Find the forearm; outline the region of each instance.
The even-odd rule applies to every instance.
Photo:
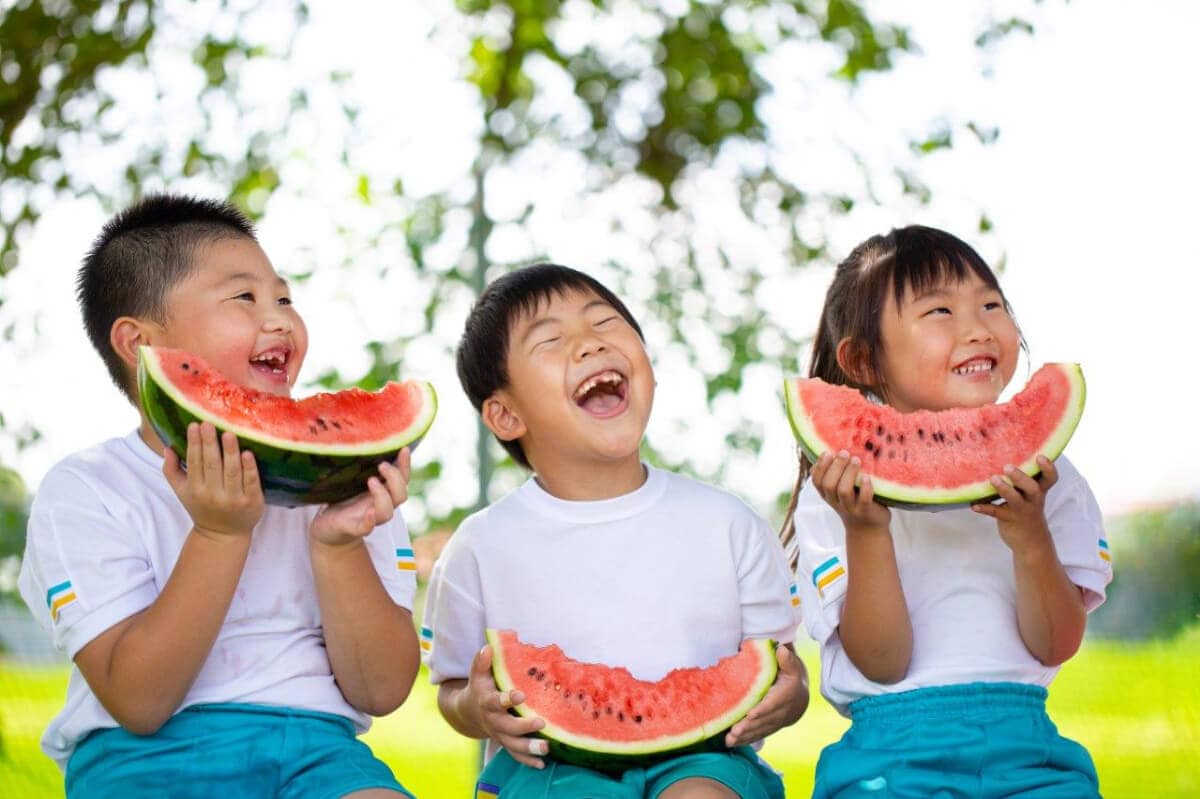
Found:
[[[312,563],[327,651],[335,678],[343,694],[351,705],[371,715],[383,716],[399,707],[409,694],[419,666],[419,647],[410,611],[397,605],[386,591],[363,542],[359,540],[353,543],[333,546],[316,543],[312,544]]]
[[[1052,538],[1047,531],[1043,541],[1014,552],[1013,558],[1017,595],[1017,609],[1019,630],[1026,647],[1042,663],[1048,666],[1057,666],[1072,657],[1080,646],[1086,626],[1086,611],[1080,589],[1071,582],[1057,557]]]
[[[76,660],[98,699],[122,726],[138,734],[152,734],[177,711],[204,664],[223,623],[242,572],[249,547],[249,537],[211,536],[192,531],[185,541],[177,561],[160,595],[146,610],[98,637],[76,655]]]
[[[479,739],[488,737],[481,725],[477,715],[472,713],[466,698],[469,692],[468,680],[464,679],[446,680],[438,687],[438,706],[442,715],[452,728],[464,736]]]
[[[912,628],[901,584],[890,532],[884,528],[866,533],[849,531],[846,538],[847,570],[847,590],[839,627],[839,635],[847,655],[862,674],[876,683],[893,683],[899,681],[907,673],[912,651]]]

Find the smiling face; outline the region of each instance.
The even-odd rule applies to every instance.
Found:
[[[554,294],[532,313],[519,315],[511,325],[507,362],[508,384],[483,403],[484,421],[501,440],[518,440],[539,478],[613,466],[631,466],[641,472],[639,449],[652,406],[655,383],[652,369],[640,335],[619,312],[593,292],[571,290]]]
[[[260,246],[250,238],[238,236],[208,242],[197,247],[194,266],[189,276],[173,287],[167,297],[166,324],[152,326],[149,344],[184,349],[200,357],[235,384],[286,397],[295,383],[307,349],[307,329],[292,303],[287,283],[277,274]]]
[[[962,280],[943,283],[915,295],[910,287],[898,305],[893,292],[888,292],[881,325],[883,351],[880,363],[887,403],[903,412],[978,406],[995,402],[1015,372],[1021,337],[999,291],[987,285],[975,273],[968,273]]]

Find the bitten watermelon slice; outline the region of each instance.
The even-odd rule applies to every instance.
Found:
[[[885,504],[916,507],[961,505],[994,497],[996,492],[988,479],[1010,464],[1033,476],[1040,472],[1036,459],[1039,454],[1053,460],[1063,452],[1082,415],[1086,393],[1082,371],[1078,364],[1046,364],[1034,374],[1025,388],[1008,402],[979,407],[905,413],[871,402],[851,387],[828,385],[819,379],[792,378],[785,381],[785,396],[788,416],[797,440],[813,462],[826,451],[846,451],[862,460],[862,472],[871,476],[875,497]]]
[[[218,430],[236,433],[240,447],[254,453],[266,502],[286,506],[338,502],[366,490],[366,482],[383,460],[393,460],[404,446],[414,447],[431,425],[438,405],[432,384],[415,380],[388,384],[377,393],[353,389],[296,400],[234,385],[202,360],[182,350],[141,346],[138,374],[139,399],[148,418],[163,442],[184,458],[188,423],[209,420]]]
[[[489,629],[485,632],[493,650],[493,673],[500,690],[518,689],[525,694],[525,701],[513,709],[518,715],[542,717],[546,724],[538,733],[549,742],[551,756],[561,761],[608,771],[644,765],[682,752],[724,749],[724,733],[758,703],[775,679],[777,667],[773,641],[744,640],[739,651],[706,668],[676,668],[656,683],[637,680],[625,668],[578,662],[565,656],[558,646],[537,647],[521,642],[514,631]]]

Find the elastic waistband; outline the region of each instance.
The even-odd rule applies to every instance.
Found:
[[[333,723],[346,727],[353,732],[354,726],[351,720],[343,716],[315,710],[291,707],[243,703],[203,703],[189,706],[180,711],[176,719],[185,714],[224,715],[229,716],[242,714],[257,717],[271,717],[289,719],[308,719]]]
[[[1007,710],[1022,709],[1037,713],[1044,713],[1047,690],[1042,686],[1005,682],[974,682],[963,684],[931,687],[861,698],[851,703],[848,708],[854,722],[944,717],[949,716],[955,717],[1000,709]]]

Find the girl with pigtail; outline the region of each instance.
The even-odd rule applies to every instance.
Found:
[[[842,739],[824,749],[817,767],[814,797],[1098,797],[1098,780],[1090,755],[1081,745],[1060,736],[1045,712],[1046,686],[1081,644],[1088,613],[1103,603],[1112,572],[1099,508],[1085,480],[1065,457],[1038,460],[1041,472],[1035,479],[1010,466],[991,479],[1000,500],[937,512],[891,508],[874,501],[871,481],[857,458],[840,451],[809,463],[803,456],[781,537],[796,571],[805,626],[821,648],[821,692],[852,724]],[[1013,376],[1024,342],[994,272],[970,246],[944,231],[912,225],[867,239],[838,266],[825,300],[808,375],[852,388],[903,413],[995,404]]]

